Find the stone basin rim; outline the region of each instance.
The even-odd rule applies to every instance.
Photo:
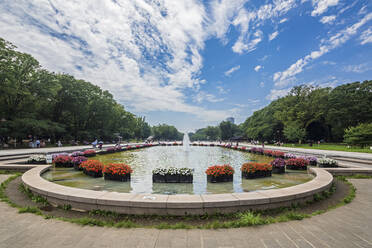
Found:
[[[221,212],[227,213],[251,209],[265,209],[283,206],[289,206],[294,203],[304,202],[312,199],[315,194],[322,192],[330,188],[333,181],[333,176],[327,171],[321,168],[309,168],[309,173],[313,174],[314,178],[310,181],[305,183],[285,188],[259,191],[236,193],[212,194],[191,195],[183,194],[169,195],[145,193],[123,193],[103,191],[98,191],[68,187],[56,184],[48,181],[41,177],[44,172],[50,169],[53,165],[42,165],[29,170],[22,175],[22,183],[34,193],[44,197],[51,203],[57,205],[71,205],[74,209],[87,210],[99,209],[130,214],[167,214],[174,215],[199,214]]]

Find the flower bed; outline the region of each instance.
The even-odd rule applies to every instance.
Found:
[[[82,170],[82,168],[80,166],[81,163],[88,160],[87,159],[87,158],[83,156],[76,156],[78,157],[73,157],[71,160],[72,163],[75,170]]]
[[[285,153],[284,156],[284,158],[289,159],[296,158],[298,157],[294,154],[290,153]]]
[[[32,155],[28,158],[27,163],[30,164],[46,164],[46,156],[44,155]]]
[[[274,151],[270,150],[264,150],[263,153],[264,155],[269,156],[273,156]]]
[[[83,170],[84,174],[94,177],[101,177],[103,176],[102,172],[103,168],[103,164],[99,161],[95,160],[88,160],[81,163],[80,166]]]
[[[328,158],[321,158],[317,160],[318,166],[321,167],[338,167],[338,162],[336,160]]]
[[[272,166],[272,173],[277,174],[281,174],[285,173],[285,167],[286,163],[284,159],[280,158],[276,158],[276,159],[270,162],[270,163]]]
[[[152,171],[153,177],[153,182],[156,183],[192,183],[193,181],[193,170],[188,168],[179,168],[171,167],[169,168],[157,168]]]
[[[56,156],[53,160],[54,165],[57,167],[71,167],[73,166],[72,161],[72,157],[71,157],[67,155],[58,155],[60,156]]]
[[[109,147],[106,149],[106,153],[112,153],[116,152],[116,148],[114,147]]]
[[[272,175],[272,165],[264,163],[248,162],[249,163],[244,163],[241,168],[242,173],[242,177],[246,178],[247,179],[252,179],[256,178],[269,177]]]
[[[273,151],[272,154],[273,157],[280,158],[284,158],[285,153],[280,151]]]
[[[96,151],[94,150],[85,150],[83,153],[85,157],[91,157],[96,156]]]
[[[245,148],[244,146],[239,149],[242,151],[247,151],[246,146]]]
[[[287,169],[298,170],[306,170],[308,165],[309,165],[309,161],[305,159],[301,158],[292,158],[287,160],[286,161],[286,165]]]
[[[260,154],[262,155],[264,151],[264,150],[265,149],[261,148],[254,147],[250,149],[250,151],[251,153]]]
[[[208,182],[216,183],[217,182],[226,182],[233,181],[233,178],[234,170],[230,165],[226,164],[224,165],[217,165],[208,167],[208,168],[205,173],[207,174],[207,178]]]
[[[115,164],[117,163],[111,163],[109,164],[104,166],[103,171],[104,175],[104,179],[106,180],[125,181],[129,181],[131,177],[131,173],[133,172],[132,168],[128,165],[121,163]]]
[[[75,151],[77,152],[74,152],[70,155],[73,157],[84,156],[84,153],[80,151]]]

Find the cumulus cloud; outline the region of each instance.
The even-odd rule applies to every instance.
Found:
[[[372,29],[370,28],[366,30],[361,34],[360,38],[361,42],[360,44],[363,45],[368,43],[372,43]]]
[[[272,101],[284,96],[288,94],[291,89],[289,88],[285,89],[272,89],[269,94],[269,95],[266,96],[266,99]]]
[[[223,74],[225,74],[225,76],[229,76],[236,71],[240,69],[240,65],[238,65],[236,66],[231,68]]]
[[[312,3],[314,7],[314,9],[311,14],[313,16],[315,16],[320,15],[327,11],[327,10],[329,7],[336,6],[339,2],[339,0],[312,0]]]
[[[224,110],[210,110],[188,104],[184,90],[190,88],[197,90],[205,81],[199,78],[203,62],[200,52],[204,47],[204,43],[208,35],[205,31],[207,19],[204,5],[195,0],[150,2],[142,0],[134,2],[129,0],[115,1],[77,1],[73,2],[61,1],[56,1],[45,3],[38,1],[12,1],[8,0],[1,3],[0,10],[0,35],[18,46],[20,50],[32,54],[49,70],[68,73],[91,82],[111,91],[117,100],[133,111],[142,112],[161,110],[192,113],[205,120],[217,120],[228,113]],[[208,96],[208,100],[214,100]]]
[[[371,67],[369,67],[367,63],[362,63],[364,64],[354,65],[349,65],[344,67],[344,71],[349,72],[359,73],[363,73],[372,69]]]
[[[261,6],[256,10],[248,10],[241,8],[232,23],[235,26],[240,30],[240,34],[237,40],[233,45],[232,50],[237,53],[241,54],[245,52],[250,52],[256,49],[257,45],[261,42],[263,37],[263,33],[258,27],[262,26],[265,22],[265,21],[280,17],[296,6],[296,0],[279,0],[272,3],[265,4]]]
[[[274,39],[278,36],[279,32],[277,31],[273,32],[273,33],[269,35],[269,41],[273,40]]]
[[[303,69],[307,64],[316,59],[347,42],[351,37],[357,33],[358,29],[372,19],[372,12],[371,14],[366,15],[358,22],[337,33],[329,38],[328,40],[324,40],[322,41],[318,50],[312,52],[304,57],[299,59],[293,64],[289,68],[282,72],[277,72],[273,75],[273,79],[275,82],[275,86],[279,86],[282,87],[288,85],[289,80],[299,73],[303,71]]]
[[[325,16],[321,18],[320,22],[324,24],[329,24],[334,22],[336,18],[336,16],[334,15],[330,15],[332,16]]]
[[[220,98],[218,98],[215,96],[211,94],[201,91],[195,96],[194,97],[194,101],[200,103],[204,101],[206,101],[214,103],[224,101],[224,99]]]
[[[262,65],[258,65],[253,69],[257,72],[264,67],[260,66]]]

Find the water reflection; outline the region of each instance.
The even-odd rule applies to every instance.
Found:
[[[101,155],[94,158],[106,163],[113,162],[121,162],[131,165],[134,170],[130,182],[118,182],[106,180],[102,178],[92,178],[87,176],[82,173],[69,168],[56,168],[51,170],[43,175],[46,179],[62,185],[86,189],[122,192],[145,193],[174,194],[198,194],[239,192],[261,190],[273,188],[281,188],[291,186],[309,181],[312,177],[305,172],[292,172],[281,175],[275,175],[271,178],[266,178],[250,180],[241,178],[240,168],[243,163],[248,161],[269,162],[273,158],[217,147],[197,147],[191,146],[188,152],[185,152],[182,146],[160,147],[160,146],[140,150],[128,151],[111,154]],[[172,167],[186,167],[194,169],[194,181],[192,184],[152,183],[152,169],[159,167]],[[227,183],[207,183],[205,171],[207,167],[215,164],[230,164],[235,170],[234,181]]]

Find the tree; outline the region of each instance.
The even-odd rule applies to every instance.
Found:
[[[345,142],[350,145],[358,145],[362,147],[372,144],[372,123],[365,123],[352,127],[351,127],[345,130],[344,141]]]
[[[285,136],[289,141],[293,141],[293,142],[297,141],[301,142],[301,140],[303,140],[306,134],[306,132],[304,128],[301,128],[299,124],[297,123],[291,123],[286,126],[283,131]]]

